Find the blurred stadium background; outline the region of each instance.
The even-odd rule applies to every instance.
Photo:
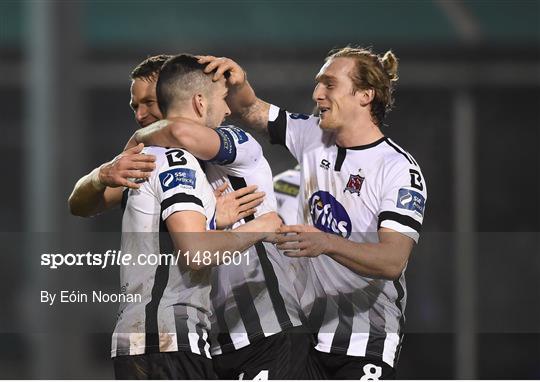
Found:
[[[540,130],[540,3],[536,1],[252,1],[0,1],[0,6],[0,97],[2,128],[1,158],[7,172],[1,192],[3,265],[0,271],[3,313],[0,317],[0,378],[112,378],[109,335],[116,315],[116,304],[78,305],[51,308],[39,303],[39,291],[46,288],[79,289],[98,287],[117,291],[117,269],[48,270],[39,266],[39,254],[44,251],[78,251],[119,246],[120,210],[89,220],[69,216],[66,201],[77,178],[118,154],[136,127],[128,105],[130,69],[150,54],[185,52],[231,56],[243,66],[259,96],[296,112],[310,112],[313,79],[329,49],[349,44],[371,46],[380,54],[391,48],[401,61],[395,109],[388,118],[386,133],[413,154],[422,167],[430,191],[421,244],[414,251],[407,272],[408,296],[406,336],[397,377],[410,379],[467,378],[507,379],[524,378],[540,379]],[[261,140],[275,174],[295,164],[290,154]]]

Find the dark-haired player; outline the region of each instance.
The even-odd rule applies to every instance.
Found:
[[[212,345],[210,349],[218,377],[226,379],[252,379],[256,377],[272,379],[307,378],[305,361],[312,339],[301,326],[299,303],[292,284],[291,269],[289,265],[272,244],[260,244],[250,249],[249,260],[236,265],[223,265],[212,270],[212,287],[211,298],[214,311],[211,334]],[[190,62],[185,54],[186,67],[178,67],[176,72],[166,65],[158,77],[157,97],[165,122],[138,131],[134,137],[135,141],[174,147],[187,147],[191,152],[201,151],[201,145],[208,149],[209,141],[198,137],[203,127],[196,114],[188,118],[178,118],[168,110],[171,99],[185,99],[185,92],[195,83],[207,82],[212,83],[212,76],[203,72],[204,66],[193,56]],[[250,184],[255,184],[266,193],[266,199],[257,209],[256,217],[265,212],[276,211],[270,166],[263,156],[245,155],[260,145],[250,135],[239,129],[229,126],[215,129],[221,143],[217,157],[205,166],[206,175],[215,189],[226,182],[237,188]],[[220,105],[225,99],[228,92],[223,78],[223,92],[214,94],[217,98],[210,104]],[[210,120],[203,125],[216,127],[220,121]],[[246,156],[256,159],[249,164],[242,165]],[[178,73],[187,73],[179,79]],[[198,97],[193,104],[198,106]]]
[[[209,266],[218,266],[227,260],[233,261],[231,254],[237,251],[244,251],[265,237],[265,232],[273,232],[281,223],[275,213],[265,214],[229,232],[215,232],[215,199],[212,188],[197,159],[186,150],[149,147],[143,151],[156,156],[156,168],[138,190],[132,189],[127,192],[122,225],[122,252],[136,255],[167,253],[167,244],[163,242],[171,236],[175,255],[159,258],[159,262],[144,261],[148,256],[120,266],[120,280],[123,292],[128,296],[140,296],[139,301],[126,301],[121,303],[112,342],[112,353],[117,378],[142,379],[213,379],[214,374],[210,351],[209,335],[212,310],[210,299],[211,281]],[[207,126],[219,125],[230,112],[222,94],[226,90],[224,82],[212,82],[200,69],[202,76],[193,75],[190,57],[181,55],[170,58],[163,66],[163,82],[160,75],[158,98],[162,98],[164,114],[172,118],[188,118]],[[177,87],[177,83],[188,83],[190,85]],[[176,89],[183,89],[179,95]],[[160,236],[165,229],[168,233]]]
[[[129,148],[110,161],[102,164],[78,180],[69,198],[69,206],[72,214],[84,217],[89,217],[117,206],[121,204],[124,188],[139,189],[141,182],[134,182],[134,179],[144,180],[148,178],[155,167],[153,155],[140,154],[144,146],[140,144]],[[156,92],[156,87],[159,71],[166,60],[173,56],[163,54],[149,57],[137,65],[130,74],[131,83],[130,90],[130,106],[133,110],[135,119],[141,129],[161,119],[161,113],[158,106]],[[264,193],[255,191],[257,186],[250,186],[226,195],[222,194],[224,187],[215,192],[218,197],[218,213],[216,218],[218,227],[223,228],[236,221],[254,213],[256,205],[261,204]],[[219,145],[219,138],[207,128],[203,130],[197,130],[207,144],[198,146],[195,155],[204,159],[212,159]],[[213,138],[214,146],[208,141]],[[247,157],[246,162],[253,158]]]

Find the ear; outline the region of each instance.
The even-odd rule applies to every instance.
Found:
[[[360,102],[361,106],[365,107],[366,106],[372,102],[375,96],[375,90],[373,89],[366,89],[358,92],[357,94],[359,97]]]
[[[201,94],[195,94],[192,99],[193,107],[193,108],[195,112],[199,117],[203,118],[206,110],[206,101],[205,97]]]

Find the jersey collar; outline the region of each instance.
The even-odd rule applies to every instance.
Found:
[[[374,147],[378,145],[387,139],[386,135],[385,137],[384,135],[383,137],[369,144],[357,146],[349,147],[342,147],[336,143],[336,146],[341,149],[352,150],[362,150]]]

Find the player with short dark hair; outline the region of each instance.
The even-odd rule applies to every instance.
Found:
[[[127,186],[138,191],[141,187],[148,191],[152,189],[152,194],[159,195],[159,190],[142,180],[150,178],[157,179],[154,171],[156,156],[161,169],[165,164],[162,153],[157,148],[149,149],[142,155],[143,144],[127,150],[112,161],[101,166],[77,182],[69,201],[72,213],[83,216],[89,216],[121,204],[123,195],[128,195],[122,186]],[[139,354],[142,346],[138,347],[134,338],[136,350],[132,353],[133,357],[116,357],[115,368],[117,377],[139,378],[151,375],[156,378],[185,378],[189,375],[199,378],[211,378],[213,374],[199,374],[208,370],[202,361],[202,368],[181,368],[174,358],[185,359],[191,357],[184,352],[177,352],[173,355],[164,353]],[[159,70],[166,60],[173,56],[161,55],[145,59],[131,74],[131,105],[138,123],[142,127],[162,118],[158,107],[155,89]],[[216,217],[218,226],[227,227],[243,217],[251,215],[255,212],[255,207],[261,203],[264,196],[262,192],[254,193],[255,185],[226,194],[218,199],[221,207]],[[130,342],[118,337],[118,333],[135,331],[134,335],[140,339],[145,336],[145,326],[129,330],[119,327],[113,343],[113,356],[126,354],[126,346],[131,347]],[[126,207],[133,213],[132,203],[141,203],[139,198],[127,198]],[[201,176],[197,169],[198,163],[188,160],[185,164],[193,164],[190,174]],[[150,238],[151,233],[133,235],[127,234],[135,239]],[[198,198],[205,207],[211,197],[199,195]],[[128,219],[134,230],[142,230],[134,219]],[[206,147],[215,148],[214,141],[205,137]],[[136,167],[139,161],[145,165],[144,172],[137,172]],[[147,198],[142,204],[149,206],[157,202],[151,198]],[[198,208],[198,212],[207,211],[197,203],[191,203],[192,208]],[[208,354],[208,346],[198,347],[200,354]],[[200,125],[199,132],[206,130],[217,135],[212,129]],[[152,221],[143,226],[151,230],[155,228]],[[200,327],[191,330],[198,339]],[[199,181],[194,177],[196,186],[200,186],[207,180]],[[227,185],[223,184],[219,189],[218,195],[224,191]],[[179,158],[179,149],[169,155]],[[179,160],[185,159],[190,156],[185,151]],[[250,153],[245,153],[246,161],[251,161]],[[133,240],[136,245],[143,245],[142,240]],[[139,183],[134,183],[132,178],[139,178]],[[155,347],[149,346],[148,350],[155,351]],[[200,322],[208,326],[207,319]],[[152,246],[152,240],[148,240],[147,245]],[[177,272],[171,268],[171,276]],[[119,311],[124,312],[125,307],[121,307]],[[174,192],[174,187],[166,193]],[[199,154],[206,155],[203,149]],[[175,346],[172,341],[168,346]],[[251,153],[256,156],[260,152]],[[182,340],[185,346],[187,341]],[[219,137],[217,146],[219,149]]]
[[[245,250],[266,237],[265,232],[273,232],[281,223],[275,214],[265,214],[229,232],[215,232],[215,199],[213,191],[197,159],[186,150],[149,147],[143,151],[156,156],[156,169],[138,190],[129,190],[126,195],[122,229],[122,252],[133,254],[173,253],[157,263],[121,264],[120,271],[122,290],[126,295],[141,296],[140,301],[121,303],[112,342],[112,351],[116,377],[122,379],[214,379],[214,374],[210,353],[209,332],[212,306],[210,300],[211,283],[210,272],[205,268],[222,264],[227,260],[232,261],[233,253]],[[229,111],[222,94],[225,89],[225,81],[214,83],[210,80],[191,84],[190,89],[182,89],[184,97],[176,97],[174,90],[163,97],[169,106],[167,112],[169,117],[190,118],[197,122],[221,122]],[[191,75],[182,61],[182,55],[168,60],[164,65],[170,76],[159,79],[165,87],[185,80]],[[167,247],[159,233],[166,229],[174,245],[174,252],[167,252]],[[208,76],[200,69],[199,77]]]
[[[250,262],[241,266],[219,266],[215,272],[212,297],[213,307],[216,313],[211,317],[215,320],[212,332],[213,344],[210,350],[220,376],[230,378],[252,378],[258,375],[274,378],[292,378],[304,376],[304,360],[310,344],[310,335],[299,329],[300,325],[298,301],[291,284],[288,266],[282,260],[274,246],[265,244],[254,247],[249,252]],[[228,217],[227,221],[235,221],[245,216],[247,222],[255,211],[257,217],[268,211],[275,211],[275,201],[272,188],[271,169],[262,155],[261,147],[250,135],[235,127],[225,127],[213,130],[185,118],[176,118],[167,108],[167,113],[175,122],[164,122],[167,127],[174,127],[171,134],[163,134],[166,130],[162,122],[137,131],[133,138],[137,142],[144,141],[148,144],[173,147],[184,147],[201,159],[212,161],[204,166],[214,188],[231,191],[225,197],[236,194],[228,183],[237,189],[247,184],[257,184],[267,195],[262,205],[256,211],[253,197],[241,193],[234,199],[237,212]],[[157,100],[155,82],[158,76],[151,76],[152,81],[134,81],[132,88],[132,101],[142,99]],[[138,121],[145,121],[147,113],[141,113],[134,107]],[[161,120],[161,114],[156,102],[154,115]],[[140,97],[141,92],[146,94],[145,98]],[[293,330],[301,333],[288,333]],[[189,123],[180,124],[178,120]]]
[[[211,76],[204,73],[204,65],[200,64],[195,56],[187,54],[179,54],[167,60],[159,73],[156,89],[158,104],[163,118],[168,119],[181,116],[187,112],[201,124],[208,127],[219,126],[223,120],[223,115],[230,116],[230,111],[225,101],[228,91],[225,84],[225,78],[220,82],[213,82]],[[193,105],[186,103],[192,101]],[[207,104],[203,103],[206,98]],[[196,89],[196,94],[192,91]]]
[[[203,56],[199,62],[207,64],[206,73],[214,73],[214,80],[221,80],[225,73],[230,90],[228,102],[234,116],[248,126],[266,134],[272,142],[286,146],[301,165],[302,182],[300,192],[302,202],[299,211],[301,224],[281,227],[280,247],[289,256],[307,259],[303,273],[306,278],[302,303],[304,311],[317,335],[317,343],[313,355],[321,364],[329,378],[347,379],[394,378],[401,343],[406,297],[404,272],[414,243],[418,240],[423,219],[427,192],[425,181],[416,160],[382,132],[384,118],[392,103],[393,84],[397,79],[397,59],[391,51],[381,57],[366,49],[347,47],[330,53],[317,76],[313,97],[319,110],[318,116],[290,113],[259,99],[247,81],[245,71],[231,59]]]
[[[160,70],[163,65],[168,59],[173,56],[165,54],[161,54],[159,55],[151,56],[144,60],[133,69],[130,75],[131,80],[141,79],[152,80],[157,81],[157,77]]]
[[[256,377],[272,379],[289,379],[308,378],[306,359],[313,338],[302,326],[298,299],[292,283],[293,269],[273,245],[264,243],[250,248],[249,260],[236,265],[223,265],[212,270],[212,287],[211,298],[213,309],[211,337],[212,345],[210,349],[218,377],[225,379],[252,379]],[[190,139],[200,133],[201,126],[194,123],[197,118],[175,118],[176,102],[185,99],[185,91],[196,82],[202,89],[212,85],[212,78],[203,71],[204,67],[193,56],[183,55],[167,62],[160,74],[157,87],[157,97],[167,120],[140,130],[134,134],[133,141],[172,147],[190,147],[191,152],[200,151],[202,146],[208,150],[208,139],[213,137]],[[215,188],[229,182],[234,189],[250,184],[255,184],[267,194],[265,200],[257,209],[255,217],[265,212],[276,212],[276,201],[274,196],[271,170],[258,144],[252,136],[233,126],[218,127],[215,131],[221,142],[218,155],[206,163],[205,170],[209,181]],[[219,111],[225,101],[227,91],[213,94],[222,98],[212,103],[212,110]],[[204,118],[207,124],[217,126],[220,121],[214,118],[210,111]],[[178,70],[185,74],[181,82],[174,75]],[[199,106],[199,97],[194,97],[195,112]],[[248,216],[244,221],[249,221],[254,216]],[[176,69],[186,61],[186,66]]]
[[[158,104],[155,88],[157,83],[158,73],[165,62],[173,56],[162,54],[149,57],[142,62],[130,74],[131,81],[130,94],[131,92],[130,106],[135,113],[135,117],[140,127],[145,127],[161,119],[161,115]]]
[[[120,205],[125,188],[138,189],[142,180],[147,179],[155,168],[155,157],[151,155],[140,155],[145,145],[139,144],[128,148],[112,160],[101,165],[79,179],[75,185],[68,202],[71,213],[78,216],[90,217]],[[172,55],[161,54],[147,58],[137,65],[130,75],[131,82],[130,91],[130,106],[133,110],[135,119],[141,129],[159,121],[162,117],[159,108],[156,93],[156,87],[159,71],[163,65]],[[250,186],[226,195],[222,194],[226,187],[215,191],[218,203],[216,220],[218,228],[224,228],[236,221],[254,213],[256,205],[261,204],[264,194],[260,192],[255,192],[257,186]],[[219,138],[215,138],[203,149],[196,152],[197,157],[204,159],[211,159],[215,154],[215,147],[219,145]],[[208,140],[207,134],[212,129],[206,128],[197,130],[201,135],[198,139]],[[133,182],[136,178],[140,182]]]
[[[155,159],[153,155],[140,155],[144,145],[138,145],[123,152],[110,161],[103,164],[93,170],[88,174],[79,179],[74,188],[68,202],[71,213],[78,216],[89,217],[119,205],[122,199],[123,187],[137,189],[141,186],[132,179],[147,179],[155,168]],[[163,64],[170,56],[166,55],[150,56],[142,62],[131,72],[130,105],[135,114],[135,118],[140,127],[144,127],[159,120],[160,114],[155,93],[155,87],[157,79],[157,74]]]

